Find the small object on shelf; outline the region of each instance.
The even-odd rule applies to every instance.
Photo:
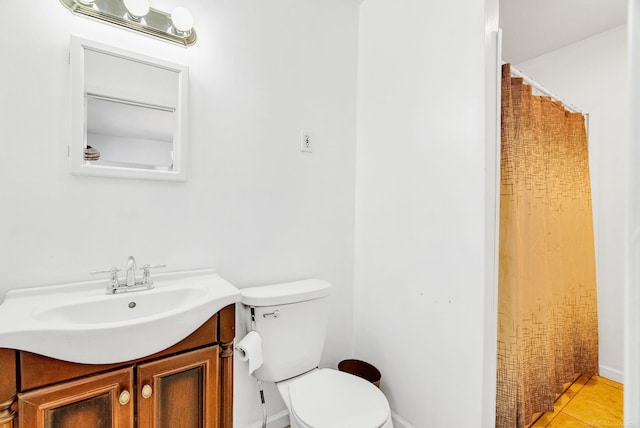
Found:
[[[100,151],[90,146],[87,146],[84,150],[84,160],[87,161],[94,161],[99,160],[100,156]]]

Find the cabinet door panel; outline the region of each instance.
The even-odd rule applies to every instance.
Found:
[[[185,427],[204,428],[203,423],[204,372],[205,366],[198,366],[179,373],[166,376],[159,376],[157,379],[158,409],[159,426],[164,427],[173,427],[181,424]],[[187,401],[183,397],[193,397]]]
[[[24,428],[77,428],[81,427],[102,428],[133,428],[133,415],[134,407],[132,399],[120,402],[121,393],[123,398],[127,393],[131,395],[131,388],[133,384],[133,368],[127,368],[111,372],[36,390],[19,395],[19,427]]]
[[[114,428],[111,408],[112,401],[109,390],[99,395],[79,401],[52,408],[45,412],[45,427],[49,428],[68,427]]]
[[[219,428],[219,346],[212,346],[206,348],[167,358],[138,366],[138,422],[140,427],[151,428]]]

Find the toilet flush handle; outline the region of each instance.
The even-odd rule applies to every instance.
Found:
[[[273,311],[275,312],[267,313],[263,314],[263,317],[266,318],[278,318],[280,315],[280,311],[278,310]]]

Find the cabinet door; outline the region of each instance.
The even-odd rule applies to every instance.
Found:
[[[139,428],[219,428],[219,346],[212,346],[137,366],[138,386],[137,396]]]
[[[49,387],[40,388],[27,393],[19,394],[18,401],[19,428],[77,428],[81,427],[102,428],[134,428],[134,407],[132,390],[133,382],[133,369],[132,367],[92,376],[80,380],[66,382]]]

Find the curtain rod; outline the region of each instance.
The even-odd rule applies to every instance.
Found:
[[[528,76],[523,73],[519,70],[511,65],[511,75],[515,77],[523,78],[524,82],[534,88],[539,92],[553,99],[562,103],[566,109],[575,113],[580,113],[588,118],[588,114],[574,105],[569,103],[546,88]]]

